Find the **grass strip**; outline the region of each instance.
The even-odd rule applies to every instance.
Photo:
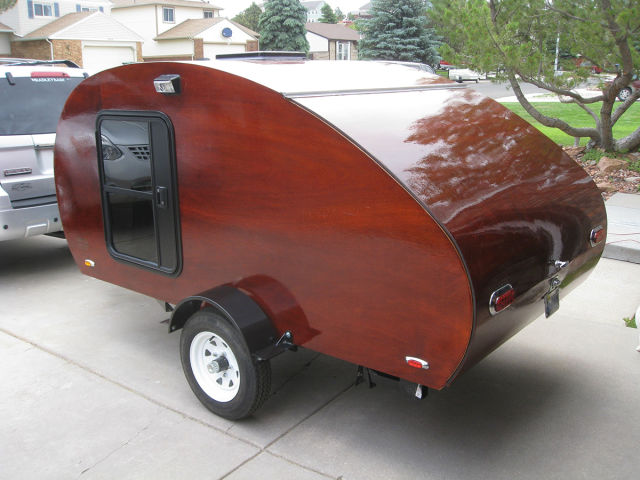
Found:
[[[532,102],[533,106],[544,115],[551,117],[562,119],[570,125],[576,127],[594,127],[595,123],[592,117],[578,106],[574,104],[565,104],[558,102]],[[505,102],[503,105],[527,121],[556,143],[570,146],[574,144],[574,138],[558,129],[544,126],[538,122],[526,112],[519,102]],[[640,126],[640,102],[636,102],[618,121],[613,129],[614,138],[619,139],[630,134]],[[591,110],[599,114],[602,103],[598,102],[588,106]],[[579,145],[586,145],[588,138],[582,138]],[[616,106],[620,105],[616,101]]]

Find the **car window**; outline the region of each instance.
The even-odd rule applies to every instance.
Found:
[[[0,135],[17,135],[55,133],[59,117],[67,98],[71,92],[84,78],[63,76],[58,77],[38,75],[26,78],[22,77],[0,78],[0,105],[2,105],[2,113],[0,117]]]

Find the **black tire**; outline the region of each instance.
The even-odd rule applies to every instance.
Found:
[[[204,406],[217,415],[232,420],[237,420],[251,415],[265,402],[270,393],[271,373],[269,361],[258,362],[253,359],[241,332],[212,309],[207,308],[193,314],[186,323],[181,334],[180,347],[181,361],[186,378],[193,392]],[[212,373],[211,369],[219,368],[220,357],[224,357],[222,370]],[[212,368],[213,362],[207,363],[209,359],[217,361]],[[219,356],[215,352],[222,352]]]
[[[630,95],[631,97],[632,92],[631,88],[627,87],[625,87],[619,92],[618,97],[619,100],[624,102]]]

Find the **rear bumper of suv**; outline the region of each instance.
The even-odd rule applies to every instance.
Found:
[[[8,194],[0,187],[0,241],[24,238],[36,235],[58,232],[62,230],[58,207],[57,203],[53,203],[29,207],[17,208],[12,207]]]

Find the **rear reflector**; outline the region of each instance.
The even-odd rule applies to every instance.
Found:
[[[31,78],[69,78],[69,77],[68,73],[64,72],[55,72],[41,71],[31,72]]]
[[[507,284],[499,289],[492,293],[489,306],[491,314],[494,315],[501,311],[505,309],[512,304],[515,298],[515,291],[511,285]]]
[[[595,246],[605,240],[606,236],[606,232],[602,226],[598,226],[591,231],[590,236],[590,240],[591,246]]]
[[[414,368],[421,369],[429,369],[429,365],[427,361],[414,357],[407,356],[405,359],[406,363],[410,366]]]

